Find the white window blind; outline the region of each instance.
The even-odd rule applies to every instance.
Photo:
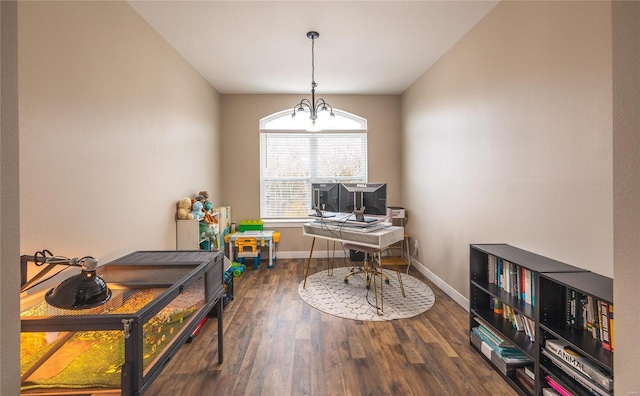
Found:
[[[261,219],[287,219],[307,217],[311,206],[311,182],[367,182],[367,129],[349,130],[333,130],[317,132],[310,132],[299,130],[276,130],[260,129],[260,173],[261,195]],[[366,126],[366,120],[356,126]],[[291,112],[285,111],[286,117],[290,117]],[[353,115],[348,121],[353,122]]]

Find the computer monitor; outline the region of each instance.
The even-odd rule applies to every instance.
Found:
[[[312,183],[311,188],[311,209],[315,212],[315,216],[324,217],[328,216],[325,212],[338,212],[340,202],[339,198],[340,190],[340,183]]]
[[[386,203],[386,191],[387,193],[386,183],[342,183],[340,191],[340,201],[339,212],[352,213],[355,215],[357,221],[364,221],[364,214],[377,215],[386,215],[387,206]]]

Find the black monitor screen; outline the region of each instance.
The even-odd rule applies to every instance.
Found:
[[[361,209],[361,206],[364,206],[363,214],[378,215],[386,215],[387,206],[386,203],[386,196],[387,194],[386,183],[342,183],[340,191],[340,201],[339,212],[352,213],[357,209]],[[356,201],[357,206],[354,205],[354,198]]]
[[[314,210],[318,209],[322,211],[338,212],[340,200],[339,202],[340,184],[338,183],[312,183],[311,192],[311,209]]]

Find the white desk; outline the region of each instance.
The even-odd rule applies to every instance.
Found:
[[[328,227],[324,225],[315,223],[308,223],[303,225],[303,235],[307,236],[320,238],[339,242],[352,243],[376,249],[382,250],[404,239],[404,228],[399,226],[390,226],[378,230],[367,232],[352,230],[347,227]]]
[[[229,258],[232,263],[234,260],[234,242],[236,238],[248,237],[252,237],[256,238],[259,246],[264,246],[268,245],[269,251],[269,259],[268,268],[273,268],[274,261],[275,245],[273,238],[274,231],[270,230],[265,230],[261,231],[251,231],[237,232],[229,235]]]
[[[329,241],[354,244],[372,249],[377,252],[378,258],[378,262],[381,263],[380,252],[400,241],[404,240],[404,228],[397,226],[391,226],[369,232],[365,232],[358,230],[349,229],[349,227],[338,227],[317,223],[308,223],[303,225],[303,235],[308,236],[313,238],[304,278],[303,288],[305,289],[316,238],[320,238]],[[365,272],[378,273],[383,276],[381,271],[369,268],[365,264]],[[381,290],[382,306],[380,309],[383,310],[382,281],[382,277],[380,286]],[[404,293],[400,274],[398,274],[400,285]],[[378,311],[377,296],[375,289],[373,294],[376,294],[376,307]]]

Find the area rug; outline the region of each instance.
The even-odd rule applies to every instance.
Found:
[[[384,271],[389,277],[389,284],[384,283],[384,310],[381,315],[376,314],[374,289],[372,284],[370,290],[366,289],[364,274],[356,274],[349,277],[349,283],[344,283],[344,277],[351,271],[351,267],[340,267],[333,270],[333,274],[329,276],[329,270],[322,271],[308,276],[305,289],[303,287],[304,281],[299,284],[298,291],[301,299],[311,306],[323,312],[342,318],[365,321],[381,321],[408,318],[421,314],[433,306],[435,302],[435,297],[431,288],[417,278],[403,273],[401,274],[406,296],[402,296],[396,272],[391,270]]]

